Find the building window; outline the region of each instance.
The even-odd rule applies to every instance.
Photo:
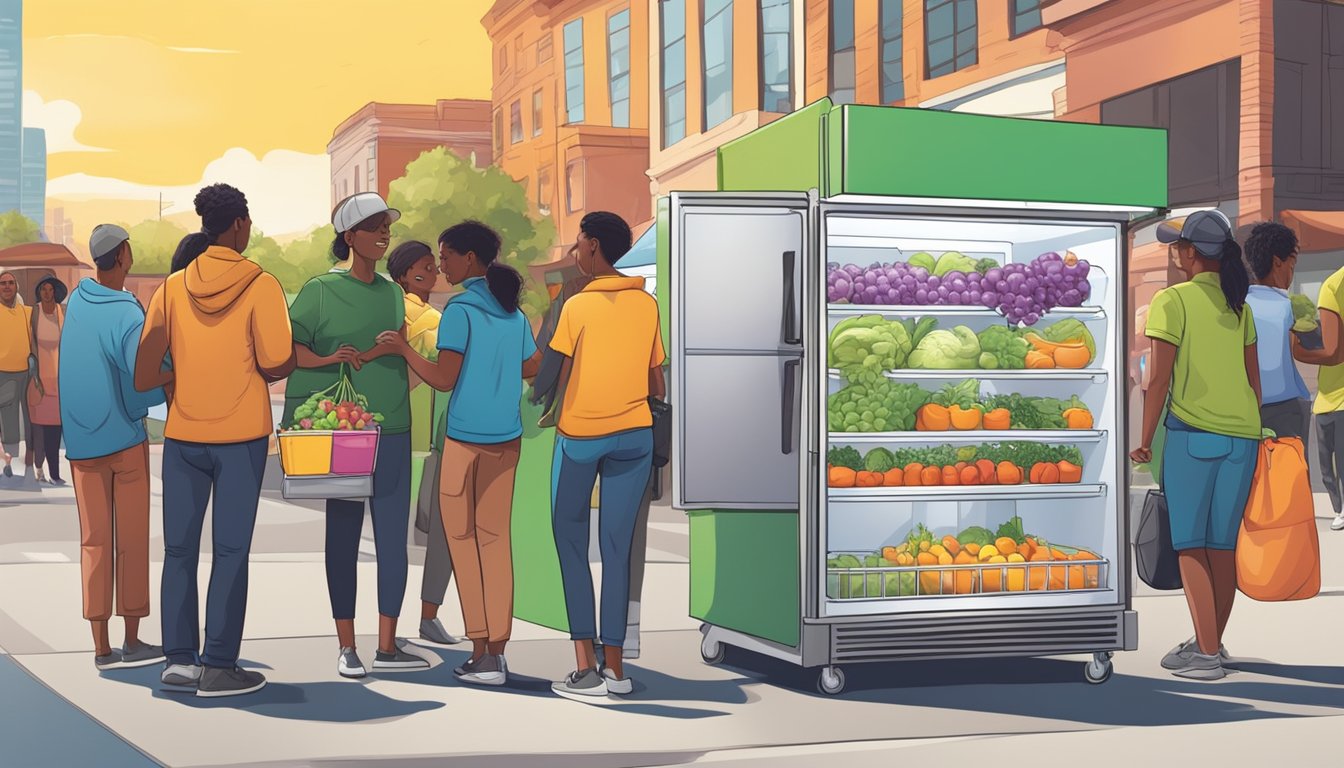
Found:
[[[566,204],[568,213],[576,213],[582,211],[584,207],[585,181],[584,162],[580,160],[569,163],[566,169]]]
[[[366,188],[371,191],[377,191],[377,143],[371,143],[368,145],[367,158],[367,179]]]
[[[883,104],[892,104],[904,100],[903,53],[902,49],[903,41],[902,29],[903,19],[903,0],[881,0],[880,12],[881,38],[881,100]]]
[[[516,69],[520,74],[526,71],[525,54],[522,36],[515,37],[514,46],[514,60]]]
[[[702,16],[704,20],[702,29],[703,93],[703,115],[705,131],[724,122],[733,115],[732,92],[733,66],[732,43],[733,28],[732,19],[733,0],[702,0]]]
[[[541,136],[542,132],[543,116],[543,91],[539,89],[533,92],[532,101],[533,137]]]
[[[1168,172],[1169,204],[1173,207],[1236,200],[1238,195],[1238,154],[1240,131],[1240,61],[1235,59],[1101,103],[1102,124],[1160,128],[1168,131]]]
[[[521,102],[516,100],[510,105],[510,130],[511,144],[518,144],[523,140],[524,136]]]
[[[361,182],[360,165],[356,164],[354,169],[353,180],[354,191],[357,195],[361,192],[360,183]]]
[[[978,62],[978,38],[976,0],[925,0],[925,29],[928,79],[932,79],[958,71]]]
[[[838,104],[854,103],[856,99],[856,64],[854,0],[834,0],[831,4],[830,29],[830,65],[829,70],[830,86],[829,91],[831,100]]]
[[[553,42],[550,34],[546,34],[537,42],[537,60],[538,64],[544,63],[550,60],[553,55]]]
[[[608,19],[609,87],[613,127],[630,127],[630,83],[631,77],[630,66],[630,11],[626,8]]]
[[[1013,38],[1023,35],[1042,27],[1040,0],[1009,0],[1010,5],[1011,27]]]
[[[584,122],[584,75],[582,19],[576,19],[564,25],[563,29],[567,122],[572,124]]]
[[[761,109],[766,112],[781,113],[791,112],[793,104],[792,0],[759,0],[759,24],[761,32],[761,48],[760,73],[762,86],[761,97]]]
[[[685,0],[660,0],[660,18],[662,58],[662,146],[666,148],[682,140],[686,134],[686,17]]]
[[[497,155],[502,153],[504,149],[503,128],[503,119],[501,111],[496,110],[494,116],[494,137],[495,151]]]
[[[539,170],[538,178],[537,197],[537,204],[539,212],[543,215],[549,215],[552,195],[551,180],[551,172],[550,168],[544,168]]]
[[[508,67],[508,62],[507,47],[501,46],[499,50],[499,55],[498,68],[500,73],[507,71]]]

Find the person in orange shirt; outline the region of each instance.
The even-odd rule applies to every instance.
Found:
[[[163,496],[165,556],[162,585],[162,631],[167,665],[161,679],[167,688],[194,690],[199,697],[220,697],[251,693],[266,685],[262,674],[237,667],[248,589],[248,560],[273,420],[267,382],[285,378],[295,367],[292,336],[283,289],[275,278],[241,255],[250,238],[251,221],[245,196],[232,186],[217,184],[203,188],[195,198],[195,210],[202,218],[202,232],[191,235],[182,249],[195,256],[185,268],[170,275],[151,298],[136,363],[135,384],[141,392],[172,382],[173,388],[166,425],[163,464]],[[203,517],[213,494],[213,561],[206,612],[205,647],[200,646],[197,574]],[[171,353],[172,371],[163,372],[165,355]]]

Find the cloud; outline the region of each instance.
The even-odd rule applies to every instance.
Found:
[[[247,196],[251,215],[255,225],[268,235],[283,235],[308,232],[330,220],[330,164],[328,156],[278,150],[268,152],[260,159],[245,149],[233,148],[207,165],[199,182],[188,186],[158,187],[130,182],[119,179],[78,174],[64,176],[48,181],[47,197],[79,201],[106,199],[154,201],[162,194],[167,215],[194,211],[193,199],[201,187],[215,183],[227,183],[240,189]]]
[[[75,136],[75,131],[82,120],[82,110],[76,103],[66,100],[54,100],[48,103],[35,91],[24,90],[23,95],[23,122],[26,127],[43,128],[46,133],[47,150],[49,155],[67,152],[108,152],[112,150],[84,145]]]
[[[178,47],[170,46],[169,50],[177,52],[193,54],[236,54],[240,51],[232,50],[193,47]]]
[[[51,41],[85,39],[104,40],[130,40],[146,42],[157,45],[155,41],[141,37],[125,35],[114,35],[94,33],[77,33],[46,36],[44,40]],[[197,54],[236,54],[240,51],[202,47],[176,46],[165,46],[169,50],[182,53]]]

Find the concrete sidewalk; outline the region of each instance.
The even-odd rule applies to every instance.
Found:
[[[642,657],[628,666],[637,691],[626,699],[582,704],[554,697],[548,686],[573,666],[571,645],[565,635],[519,621],[508,651],[511,685],[497,690],[459,685],[450,672],[467,647],[412,649],[432,660],[426,672],[374,675],[359,682],[339,679],[322,558],[322,512],[273,500],[264,501],[256,532],[243,664],[266,673],[269,687],[252,696],[210,701],[157,690],[158,668],[95,673],[88,625],[80,618],[78,525],[70,492],[44,489],[44,504],[0,506],[0,715],[6,758],[26,764],[166,765],[343,765],[355,761],[386,765],[531,766],[640,766],[719,762],[782,767],[829,764],[839,759],[961,758],[979,754],[996,763],[1018,764],[1038,759],[1085,760],[1089,765],[1168,764],[1176,746],[1201,745],[1197,765],[1219,756],[1227,765],[1289,757],[1302,765],[1331,765],[1344,708],[1344,677],[1335,648],[1344,606],[1344,534],[1330,533],[1323,505],[1319,520],[1327,589],[1317,599],[1282,605],[1239,599],[1227,635],[1232,654],[1258,661],[1222,682],[1205,684],[1175,679],[1157,666],[1161,654],[1191,633],[1184,597],[1142,589],[1134,601],[1140,617],[1141,650],[1115,657],[1116,675],[1102,687],[1082,683],[1082,659],[983,660],[846,667],[850,684],[840,697],[815,692],[815,674],[730,649],[726,664],[711,668],[700,661],[698,623],[687,617],[689,571],[683,552],[653,551],[644,593]],[[361,562],[357,629],[370,634],[375,626],[374,562]],[[413,636],[419,604],[420,553],[414,550],[401,631]],[[680,540],[679,518],[659,512],[654,519],[672,550]],[[158,584],[162,547],[158,512],[152,525],[151,583]],[[462,632],[452,588],[440,615],[451,632]],[[85,741],[103,745],[93,761],[70,749]],[[158,642],[157,618],[150,618],[141,634]],[[358,645],[367,655],[375,638],[361,634]]]

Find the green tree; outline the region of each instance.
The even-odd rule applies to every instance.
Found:
[[[129,233],[134,259],[131,274],[150,275],[166,275],[170,270],[172,257],[179,243],[189,233],[182,227],[168,220],[147,220],[133,226],[121,225]]]
[[[4,248],[27,243],[37,242],[40,237],[40,230],[36,222],[15,210],[12,210],[0,215],[0,248]]]
[[[308,237],[293,241],[282,247],[273,240],[254,232],[253,240],[249,245],[247,255],[276,277],[286,292],[291,295],[297,294],[305,282],[314,276],[328,272],[334,264],[330,257],[330,247],[334,237],[334,230],[329,224],[312,231]]]
[[[556,236],[553,222],[535,214],[529,202],[526,189],[496,167],[479,169],[442,147],[426,152],[408,165],[404,176],[390,184],[389,204],[403,213],[402,217],[393,227],[393,241],[421,240],[435,247],[438,236],[447,227],[467,219],[476,219],[494,228],[503,240],[502,261],[518,270],[523,275],[525,288],[522,306],[529,316],[538,317],[550,302],[543,286],[534,285],[526,268],[545,257]]]

